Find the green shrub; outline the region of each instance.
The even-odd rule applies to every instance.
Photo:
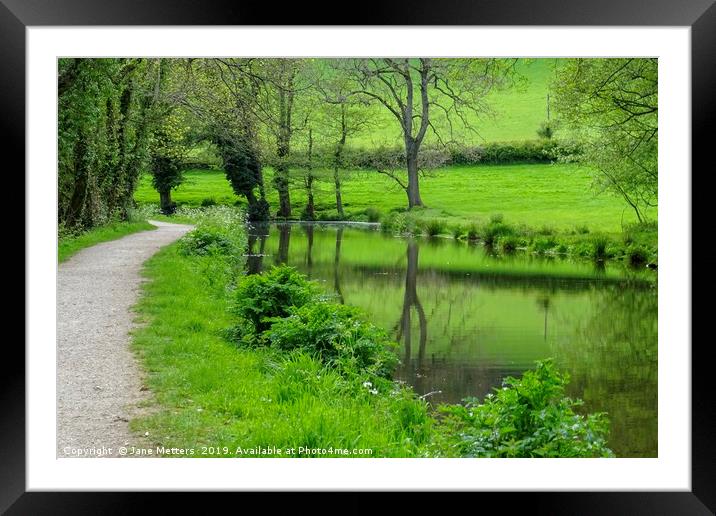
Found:
[[[539,237],[534,240],[531,247],[534,252],[542,254],[552,249],[558,245],[558,244],[554,236],[547,237]]]
[[[455,240],[459,240],[465,233],[465,229],[460,225],[454,225],[450,230],[451,234]]]
[[[575,227],[575,230],[577,234],[588,234],[590,230],[589,229],[586,225],[580,225]]]
[[[237,252],[231,239],[221,233],[209,228],[197,228],[181,238],[180,245],[180,249],[183,255],[200,255],[231,254]]]
[[[633,266],[641,266],[645,264],[649,261],[649,254],[648,250],[640,246],[632,247],[627,249],[626,253],[629,264]]]
[[[504,222],[504,216],[500,213],[496,214],[492,214],[490,217],[490,223],[498,224]]]
[[[379,222],[381,219],[381,213],[378,209],[372,208],[368,208],[365,210],[365,214],[367,218],[367,221],[372,223]]]
[[[478,240],[479,236],[479,230],[476,224],[472,223],[468,228],[467,233],[467,239],[470,241],[474,241]]]
[[[210,197],[211,198],[206,198],[202,199],[201,203],[201,207],[207,207],[214,206],[217,204],[215,199]]]
[[[446,416],[443,422],[447,441],[444,445],[458,452],[461,457],[614,457],[613,453],[607,446],[608,420],[605,413],[596,413],[585,416],[576,413],[574,409],[583,403],[579,400],[573,400],[565,396],[565,387],[568,382],[568,375],[557,372],[551,360],[538,362],[535,371],[528,371],[519,379],[508,377],[503,382],[503,387],[488,395],[482,403],[473,398],[464,400],[464,405],[441,406],[441,410]]]
[[[317,286],[293,268],[288,266],[276,266],[259,275],[251,275],[243,277],[236,290],[233,311],[246,326],[241,335],[246,340],[253,342],[265,331],[269,329],[275,318],[287,317],[291,313],[291,309],[300,307],[315,299],[319,291]]]
[[[609,240],[605,237],[600,235],[592,238],[591,243],[591,257],[597,260],[603,260],[609,257],[607,250],[609,244]]]
[[[547,236],[555,235],[557,231],[553,228],[549,226],[545,225],[543,225],[537,232],[538,235]]]
[[[515,234],[515,228],[501,221],[501,216],[493,216],[488,224],[483,229],[482,234],[482,238],[486,246],[493,246],[499,237],[511,235]]]
[[[290,309],[290,315],[281,319],[273,319],[272,324],[265,334],[266,341],[276,348],[283,350],[295,350],[299,349],[317,355],[322,362],[348,376],[353,375],[390,378],[398,361],[397,356],[393,351],[395,344],[389,339],[384,331],[365,320],[358,308],[326,302],[314,302]]]
[[[203,209],[195,209],[187,211],[186,215],[197,221],[195,229],[185,235],[179,242],[180,253],[184,255],[209,256],[223,255],[235,261],[241,259],[246,242],[245,233],[242,228],[246,218],[242,211],[224,206],[214,206]]]
[[[321,221],[336,221],[342,219],[336,210],[326,210],[324,211],[317,211],[315,215],[316,216],[316,220]]]
[[[431,237],[435,237],[445,232],[446,230],[446,224],[444,221],[437,219],[431,219],[426,221],[421,222],[420,225],[425,235]]]
[[[507,253],[511,253],[517,250],[521,243],[520,239],[518,237],[511,235],[506,235],[498,239],[498,243],[499,247],[503,252]]]
[[[537,131],[537,135],[541,138],[547,139],[551,139],[553,137],[558,125],[555,121],[543,121]]]

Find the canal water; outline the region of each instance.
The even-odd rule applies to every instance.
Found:
[[[656,272],[634,271],[617,264],[600,264],[521,253],[500,257],[483,246],[441,238],[402,238],[383,234],[375,228],[335,224],[302,223],[251,227],[246,269],[253,274],[278,263],[290,264],[322,284],[335,301],[359,307],[398,342],[401,364],[396,375],[434,403],[459,402],[467,396],[484,397],[507,376],[519,376],[537,360],[553,357],[559,369],[570,374],[569,396],[584,399],[584,412],[607,411],[611,422],[609,445],[619,457],[657,457],[657,301]]]

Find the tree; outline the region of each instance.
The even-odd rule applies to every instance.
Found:
[[[452,139],[454,123],[461,123],[465,128],[473,129],[473,118],[488,111],[485,99],[488,93],[505,82],[514,64],[514,60],[496,59],[442,59],[424,58],[378,59],[347,59],[337,65],[352,81],[353,87],[351,93],[386,109],[398,122],[401,130],[405,153],[404,158],[407,180],[388,167],[376,167],[378,171],[391,177],[404,189],[407,195],[409,208],[423,205],[419,184],[420,165],[419,160],[420,150],[430,127],[440,142],[445,142],[441,135],[442,127],[434,122],[436,118],[443,118]]]
[[[163,213],[170,214],[174,212],[176,207],[171,198],[171,191],[183,182],[183,165],[186,148],[184,144],[186,133],[186,128],[182,126],[180,122],[176,116],[168,116],[161,127],[154,135],[152,146],[151,167],[153,187],[160,193],[160,206]]]
[[[654,58],[611,58],[607,59],[570,59],[559,68],[554,87],[556,93],[555,106],[561,116],[578,134],[583,142],[583,161],[599,172],[596,182],[596,187],[619,194],[633,210],[639,222],[647,220],[646,208],[657,207],[658,191],[658,60]]]
[[[193,112],[203,125],[200,137],[215,145],[222,160],[224,170],[235,194],[246,198],[248,205],[247,216],[250,221],[264,221],[269,219],[269,206],[266,200],[262,168],[262,162],[257,125],[256,106],[261,79],[253,73],[253,59],[203,59],[192,62],[192,79],[194,87],[189,104]]]
[[[345,218],[342,196],[342,179],[341,170],[345,168],[344,155],[348,138],[353,137],[366,129],[369,119],[369,112],[366,108],[366,101],[351,95],[352,84],[346,74],[342,73],[340,66],[337,61],[331,61],[332,65],[324,66],[318,85],[319,94],[317,102],[321,107],[319,117],[321,132],[328,146],[333,148],[330,160],[327,164],[332,170],[336,208],[339,218]]]
[[[184,163],[189,144],[188,137],[190,130],[187,111],[179,103],[186,93],[182,90],[186,83],[181,64],[173,60],[161,59],[159,65],[159,72],[161,76],[158,84],[159,98],[155,105],[156,128],[152,136],[150,146],[150,161],[153,187],[160,193],[160,206],[163,213],[170,214],[174,212],[176,207],[171,198],[171,191],[180,185],[183,181],[183,175]]]
[[[126,218],[131,207],[141,168],[147,161],[148,144],[156,121],[153,110],[158,98],[158,88],[161,75],[157,59],[113,59],[60,59],[58,65],[58,185],[59,189],[58,218],[61,225],[68,228],[87,228],[104,223],[114,217]]]

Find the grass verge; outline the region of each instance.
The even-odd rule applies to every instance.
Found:
[[[405,457],[420,455],[432,429],[426,404],[400,391],[394,396],[375,396],[367,389],[356,391],[336,373],[326,368],[316,358],[301,352],[279,354],[273,349],[240,349],[226,340],[222,332],[234,322],[228,311],[228,292],[220,282],[210,280],[216,273],[205,274],[216,264],[215,257],[182,257],[176,244],[162,250],[146,263],[145,274],[151,280],[144,285],[144,295],[136,308],[141,320],[148,323],[134,334],[134,347],[148,371],[147,385],[155,394],[153,414],[132,421],[131,429],[145,433],[159,447],[195,450],[190,456],[280,456],[271,449],[307,449],[300,456],[322,456],[316,449],[371,450],[358,456]],[[202,450],[212,446],[220,449],[210,455],[202,455]]]

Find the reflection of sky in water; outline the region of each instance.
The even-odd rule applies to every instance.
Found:
[[[644,272],[634,273],[617,266],[596,268],[590,262],[575,262],[557,258],[547,259],[519,253],[511,257],[493,257],[481,246],[471,246],[446,239],[401,239],[367,230],[330,225],[316,226],[283,225],[254,231],[249,243],[247,268],[251,273],[278,263],[289,263],[323,284],[326,292],[335,296],[336,301],[361,307],[399,343],[398,351],[402,363],[396,375],[434,402],[458,402],[466,396],[483,397],[507,375],[519,375],[540,359],[553,356],[561,369],[570,373],[569,396],[585,399],[585,411],[608,411],[612,425],[610,444],[618,456],[657,456],[656,398],[657,386],[657,300],[655,287],[645,279]]]

